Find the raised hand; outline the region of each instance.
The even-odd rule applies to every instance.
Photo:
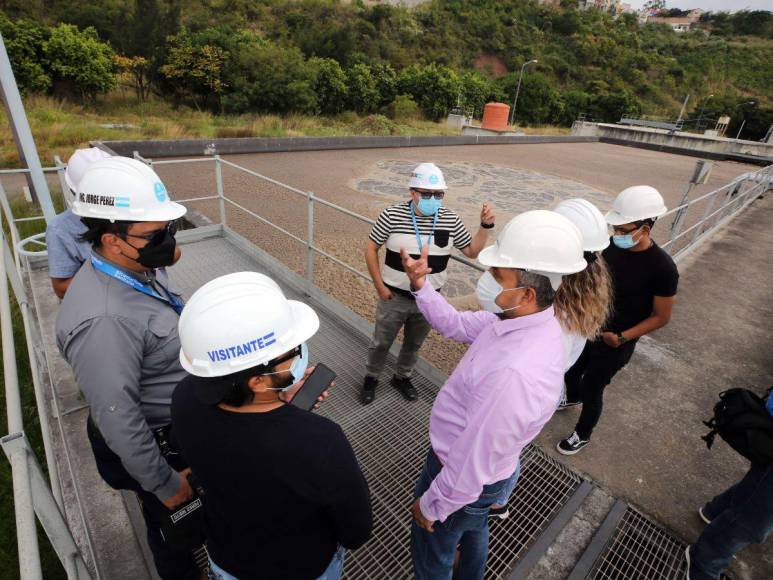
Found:
[[[426,243],[422,249],[420,259],[413,259],[409,254],[405,248],[401,248],[400,252],[405,273],[408,277],[411,283],[412,288],[417,291],[421,289],[426,281],[426,277],[432,270],[428,265],[428,251],[429,247]]]
[[[480,219],[481,219],[481,224],[491,225],[495,223],[495,215],[492,208],[485,202],[482,207]]]

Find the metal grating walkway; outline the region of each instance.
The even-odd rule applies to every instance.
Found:
[[[650,520],[634,508],[628,507],[618,525],[610,542],[595,564],[587,578],[598,580],[660,580],[683,579],[686,570],[684,552],[685,546],[660,526]]]
[[[374,512],[374,536],[366,546],[347,555],[344,576],[350,580],[411,578],[409,507],[413,497],[412,492],[429,446],[427,430],[431,404],[440,385],[421,375],[415,375],[414,382],[420,394],[420,401],[408,404],[388,383],[393,371],[394,360],[390,357],[374,402],[365,408],[356,399],[363,376],[365,356],[369,338],[310,300],[304,299],[315,307],[321,319],[321,329],[310,342],[311,360],[324,361],[338,373],[337,387],[320,412],[339,423],[345,431],[361,464],[370,487]],[[528,447],[522,458],[522,476],[511,504],[511,517],[492,526],[488,578],[507,578],[514,565],[580,484],[579,477],[534,447]],[[243,270],[266,271],[260,262],[223,238],[209,238],[184,245],[181,262],[169,272],[187,297],[202,284],[220,275]],[[289,297],[300,299],[301,293],[282,284]]]

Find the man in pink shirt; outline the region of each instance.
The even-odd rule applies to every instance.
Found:
[[[562,276],[585,269],[581,234],[571,222],[557,213],[539,210],[524,213],[512,219],[505,227],[494,245],[482,250],[478,260],[489,269],[478,282],[477,294],[484,311],[458,312],[429,283],[426,247],[417,261],[403,251],[401,256],[420,310],[434,329],[445,336],[470,345],[469,349],[438,394],[431,412],[429,433],[432,446],[416,486],[412,530],[412,554],[416,580],[451,579],[457,545],[461,552],[458,573],[464,580],[483,579],[488,549],[488,513],[490,506],[513,490],[522,449],[534,439],[555,411],[561,392],[565,358],[561,329],[551,306]]]

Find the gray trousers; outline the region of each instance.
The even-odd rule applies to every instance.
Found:
[[[409,378],[418,359],[418,353],[430,329],[430,325],[421,313],[413,299],[393,293],[392,299],[387,301],[380,299],[377,306],[374,334],[369,347],[366,369],[367,376],[378,378],[382,371],[390,348],[401,328],[404,327],[404,339],[397,359],[395,375],[400,378]]]

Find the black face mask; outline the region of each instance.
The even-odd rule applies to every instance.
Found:
[[[141,265],[153,269],[170,266],[175,262],[176,239],[169,229],[164,229],[153,236],[147,245],[141,248],[137,248],[127,241],[125,242],[137,250],[139,256],[134,260]]]

